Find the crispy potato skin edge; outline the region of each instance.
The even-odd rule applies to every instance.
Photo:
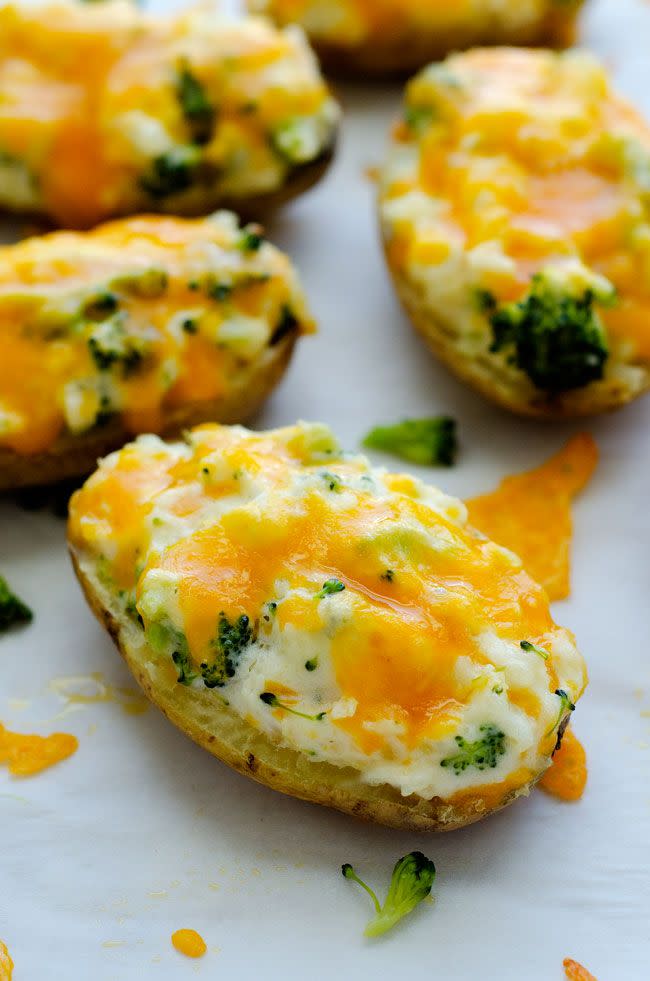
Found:
[[[67,434],[61,435],[48,451],[32,455],[22,455],[0,446],[0,491],[23,487],[49,484],[90,473],[95,467],[99,458],[118,448],[133,437],[116,421],[96,431],[78,436]],[[297,338],[293,333],[271,348],[267,348],[242,379],[239,385],[224,398],[179,406],[166,413],[163,430],[164,436],[176,436],[183,430],[204,422],[236,423],[245,421],[257,411],[279,382],[288,365]]]
[[[555,395],[548,395],[530,385],[524,377],[519,387],[513,386],[511,376],[507,374],[487,351],[482,360],[468,358],[459,351],[452,325],[445,324],[426,308],[425,300],[404,276],[397,275],[391,269],[386,255],[387,262],[398,297],[415,330],[419,333],[433,354],[459,379],[473,388],[491,402],[520,416],[551,422],[587,417],[617,410],[650,390],[650,364],[634,365],[643,370],[642,385],[632,388],[622,380],[610,379],[595,390],[592,386]],[[387,241],[383,245],[387,252]]]
[[[331,807],[359,819],[399,829],[421,832],[450,831],[466,826],[508,805],[518,797],[527,794],[535,781],[507,794],[495,808],[480,795],[452,805],[439,798],[426,801],[415,796],[403,797],[389,785],[374,787],[362,782],[352,768],[339,768],[327,763],[310,761],[305,755],[275,744],[265,734],[256,732],[218,699],[209,693],[197,692],[177,684],[168,690],[154,684],[145,666],[151,652],[144,644],[144,657],[129,643],[124,625],[105,605],[91,577],[86,573],[72,547],[70,552],[75,573],[93,613],[108,632],[144,693],[176,727],[217,758],[240,773],[272,789],[309,802]]]

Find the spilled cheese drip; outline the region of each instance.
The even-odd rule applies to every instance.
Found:
[[[586,968],[574,960],[569,958],[564,958],[563,965],[567,981],[598,981]]]
[[[172,944],[177,951],[191,958],[200,958],[206,953],[207,947],[202,937],[195,931],[191,929],[181,929],[174,932],[171,938]]]
[[[233,215],[221,212],[205,220],[142,217],[109,223],[87,234],[58,233],[0,248],[0,446],[26,455],[46,451],[63,432],[78,434],[100,429],[117,417],[130,432],[159,431],[167,414],[189,404],[213,402],[212,414],[284,335],[313,328],[300,286],[288,258],[249,229],[241,229]]]
[[[597,464],[598,450],[591,436],[583,433],[571,439],[563,449],[541,466],[530,471],[505,478],[496,491],[466,501],[471,522],[492,539],[515,552],[522,558],[524,566],[534,579],[545,587],[551,600],[565,599],[570,593],[570,547],[572,534],[571,499],[585,487]]]
[[[344,455],[325,426],[302,424],[260,435],[238,427],[205,426],[193,430],[184,444],[169,445],[147,436],[107,459],[71,503],[70,540],[82,563],[90,561],[112,607],[138,609],[154,658],[151,669],[174,682],[222,693],[233,710],[274,740],[322,760],[355,767],[370,783],[388,782],[406,794],[448,797],[476,785],[494,784],[497,796],[522,786],[549,763],[563,711],[558,688],[575,701],[585,686],[584,666],[570,634],[553,624],[545,592],[523,571],[519,558],[473,531],[462,504],[408,476],[371,468],[365,458]],[[521,648],[524,639],[548,652],[546,659]]]
[[[261,20],[227,18],[206,7],[168,16],[155,16],[125,2],[84,5],[57,0],[33,6],[9,2],[0,5],[0,177],[0,204],[16,210],[42,210],[63,226],[86,227],[120,214],[157,210],[204,214],[223,200],[276,191],[294,168],[318,159],[331,144],[338,113],[303,37],[295,32],[280,32]]]
[[[611,352],[609,369],[618,362],[631,365],[650,360],[650,213],[649,209],[650,129],[635,112],[612,92],[604,70],[587,54],[573,51],[564,54],[503,48],[473,50],[427,68],[408,85],[404,123],[397,126],[394,145],[382,182],[382,212],[390,265],[399,276],[405,275],[433,315],[457,331],[467,357],[487,357],[491,340],[489,323],[478,299],[488,294],[498,306],[527,296],[533,275],[541,272],[570,295],[615,296],[616,302],[597,307],[606,328]],[[507,359],[499,358],[500,373],[510,370]]]
[[[55,733],[46,737],[38,735],[28,735],[11,732],[0,723],[0,763],[6,763],[11,774],[15,776],[30,776],[50,767],[74,754],[78,747],[78,741],[75,736],[63,733]]]
[[[6,945],[0,940],[0,981],[12,981],[14,964]]]
[[[574,734],[570,727],[564,733],[560,749],[555,752],[552,763],[539,782],[539,786],[548,793],[564,801],[576,801],[582,797],[587,783],[587,760],[585,751],[582,745]]]

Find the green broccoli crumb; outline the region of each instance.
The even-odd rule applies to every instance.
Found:
[[[310,659],[305,662],[305,669],[309,672],[315,671],[318,667],[318,656]]]
[[[342,591],[345,589],[345,585],[339,580],[335,578],[329,578],[324,584],[321,590],[316,595],[316,599],[323,599],[328,596]]]
[[[499,757],[505,754],[505,734],[492,723],[479,726],[479,732],[483,734],[481,738],[473,742],[469,742],[460,735],[455,736],[455,741],[460,749],[458,753],[441,761],[440,765],[445,768],[451,767],[457,776],[471,766],[481,771],[490,768],[497,768]]]
[[[367,448],[391,453],[412,463],[423,465],[453,466],[458,450],[456,423],[451,417],[444,417],[405,420],[399,424],[375,427],[364,438],[363,445]]]
[[[327,713],[324,711],[315,715],[310,715],[296,710],[280,701],[274,693],[270,692],[265,692],[260,695],[260,700],[270,707],[281,709],[292,715],[311,721],[322,721],[325,717]]]
[[[387,896],[382,907],[375,893],[357,874],[352,865],[346,863],[342,867],[342,876],[359,884],[371,897],[375,910],[375,915],[366,926],[364,933],[368,938],[382,935],[391,929],[430,895],[436,874],[435,864],[419,851],[414,851],[399,859],[394,868]]]
[[[253,630],[248,616],[242,615],[231,622],[222,610],[219,617],[217,636],[212,645],[216,653],[215,660],[211,663],[206,661],[201,663],[201,672],[205,686],[209,688],[222,687],[235,675],[242,652],[253,641]]]
[[[547,651],[540,647],[531,643],[531,642],[525,640],[520,643],[521,649],[529,653],[534,653],[541,657],[545,661],[549,659],[550,655]]]
[[[17,596],[13,593],[4,577],[0,576],[0,632],[6,631],[11,627],[18,624],[27,624],[33,620],[33,614],[30,608]]]
[[[203,85],[192,72],[187,64],[182,63],[178,72],[176,84],[176,94],[190,131],[193,142],[200,144],[207,143],[210,139],[213,131],[215,119],[215,109],[208,98]]]

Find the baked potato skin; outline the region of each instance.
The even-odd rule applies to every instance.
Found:
[[[51,484],[73,477],[83,477],[94,469],[99,458],[120,447],[132,436],[116,419],[102,428],[82,435],[64,434],[47,451],[28,456],[0,446],[0,491],[32,486]],[[241,422],[253,417],[280,381],[290,361],[296,340],[295,332],[267,350],[264,355],[224,398],[163,409],[163,435],[178,436],[184,430],[207,420],[216,420],[226,423]]]
[[[389,785],[373,786],[363,783],[351,768],[340,768],[325,762],[311,762],[304,754],[276,745],[262,733],[257,732],[208,691],[199,692],[176,684],[168,689],[154,682],[145,665],[152,654],[135,626],[127,622],[119,612],[111,608],[110,596],[72,547],[70,551],[73,568],[92,612],[110,636],[145,695],[174,725],[200,746],[238,772],[272,789],[308,802],[330,807],[362,820],[412,832],[436,832],[451,831],[464,827],[500,810],[518,798],[529,793],[535,782],[499,797],[472,794],[453,803],[437,798],[425,800],[416,796],[404,797]]]
[[[401,31],[384,32],[358,44],[340,42],[311,33],[310,40],[327,74],[346,78],[375,80],[406,77],[428,63],[444,58],[449,52],[464,50],[474,46],[505,45],[559,48],[569,47],[575,40],[577,19],[582,3],[561,4],[548,0],[545,11],[539,19],[520,25],[509,24],[505,21],[492,23],[489,29],[469,22],[461,26],[442,24],[428,32],[405,22]],[[249,9],[254,13],[259,12],[267,13],[280,24],[291,22],[282,13],[282,4],[269,0],[248,0]]]

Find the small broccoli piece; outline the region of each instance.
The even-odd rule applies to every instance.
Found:
[[[549,659],[550,655],[546,650],[535,645],[528,641],[524,640],[519,644],[522,650],[529,653],[534,653],[541,657],[545,661]]]
[[[178,682],[186,686],[190,686],[199,675],[195,669],[187,648],[185,647],[175,650],[172,654],[172,659],[178,670]]]
[[[99,321],[103,321],[118,310],[118,300],[115,294],[107,290],[100,292],[95,296],[88,299],[84,305],[83,310],[83,316],[86,320]]]
[[[265,241],[264,236],[260,227],[255,225],[248,225],[243,229],[238,242],[238,248],[243,252],[258,252]]]
[[[345,589],[345,585],[339,580],[335,578],[331,578],[325,582],[321,590],[316,595],[316,599],[323,599],[328,596],[342,591]]]
[[[25,624],[31,622],[33,618],[33,614],[30,608],[28,607],[12,592],[4,578],[0,575],[0,632],[4,632],[16,624]]]
[[[330,491],[336,492],[340,492],[342,488],[341,478],[337,475],[329,471],[324,470],[320,472],[319,476],[324,480]]]
[[[557,719],[551,728],[547,731],[546,736],[550,736],[556,729],[561,730],[558,734],[558,741],[560,741],[563,733],[563,721],[567,725],[571,714],[575,709],[575,705],[571,700],[566,691],[559,689],[553,693],[560,698],[560,707]]]
[[[606,334],[594,303],[611,303],[611,298],[587,288],[578,296],[565,292],[541,273],[533,277],[531,290],[523,300],[508,304],[489,312],[493,335],[490,352],[498,352],[504,350],[511,352],[510,359],[540,389],[551,392],[562,392],[582,387],[603,377],[605,364],[609,353]]]
[[[215,118],[215,109],[207,96],[203,85],[192,72],[187,64],[182,64],[178,72],[176,87],[176,94],[182,110],[189,127],[193,142],[201,145],[209,142],[213,131]]]
[[[149,299],[161,296],[166,290],[169,284],[169,277],[167,272],[163,269],[152,267],[151,268],[135,272],[122,274],[111,281],[111,285],[138,297]]]
[[[233,622],[229,621],[223,610],[219,616],[217,636],[211,645],[216,652],[215,660],[211,663],[203,662],[200,667],[205,686],[209,688],[222,687],[235,675],[242,652],[251,642],[253,638],[253,630],[248,616],[242,615]]]
[[[311,721],[321,721],[327,715],[324,711],[315,715],[311,715],[300,712],[281,702],[273,692],[265,692],[260,695],[260,700],[271,707],[281,709],[295,716]]]
[[[208,295],[212,298],[221,302],[229,298],[233,291],[233,286],[229,284],[221,282],[216,282],[208,288]]]
[[[126,378],[142,364],[145,352],[145,346],[143,340],[127,333],[124,324],[124,317],[118,313],[97,324],[88,337],[88,346],[92,357],[99,371],[107,371],[114,367],[119,367]]]
[[[505,734],[493,724],[484,724],[479,727],[479,732],[483,734],[481,738],[473,742],[469,742],[459,735],[454,738],[460,751],[456,754],[441,761],[440,765],[445,768],[451,767],[458,776],[470,766],[482,771],[489,768],[497,768],[499,757],[505,754]]]
[[[177,146],[168,152],[157,157],[152,162],[152,168],[149,173],[141,177],[139,182],[142,189],[152,197],[161,198],[174,194],[180,193],[191,187],[195,180],[197,168],[200,161],[200,152],[195,146]]]
[[[420,105],[421,106],[407,106],[404,112],[404,120],[406,125],[414,134],[419,135],[423,134],[432,123],[435,117],[435,111],[433,107]]]
[[[395,578],[395,572],[391,569],[386,569],[380,576],[381,580],[388,583],[392,583]]]
[[[282,308],[279,322],[272,334],[269,343],[271,347],[278,344],[283,338],[292,333],[299,327],[299,321],[289,306],[286,303]]]
[[[375,908],[376,914],[368,923],[364,932],[365,936],[374,937],[382,935],[395,926],[430,894],[436,874],[435,864],[419,851],[414,851],[401,858],[394,867],[388,893],[382,907],[375,893],[357,874],[351,864],[343,864],[342,871],[344,878],[357,882],[370,896]]]
[[[415,464],[452,466],[455,461],[457,450],[456,422],[452,419],[444,416],[435,418],[412,420],[406,420],[395,425],[375,427],[364,437],[363,444],[366,448],[388,452]]]
[[[309,672],[315,671],[318,667],[318,657],[313,657],[315,658],[310,659],[305,662],[305,669]]]

